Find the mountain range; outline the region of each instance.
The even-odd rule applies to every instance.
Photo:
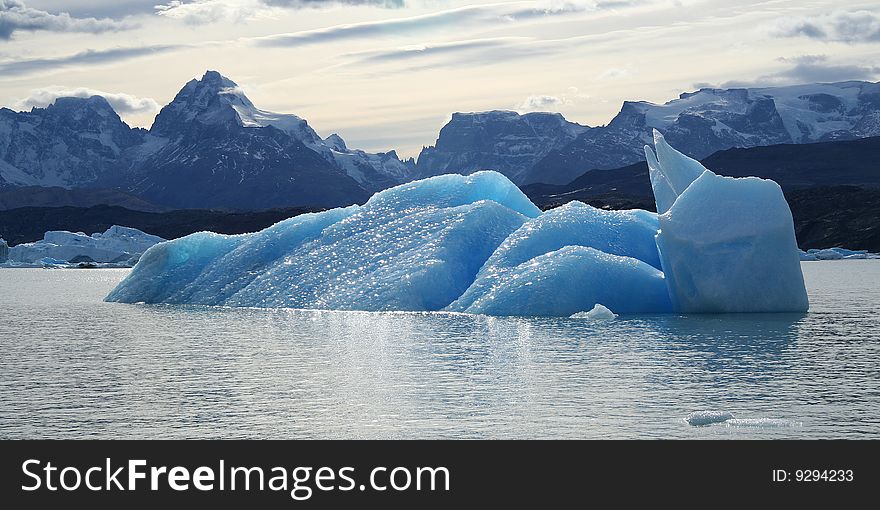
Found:
[[[413,173],[414,161],[401,161],[394,151],[373,154],[347,148],[344,141],[336,134],[323,139],[301,118],[291,114],[277,114],[257,109],[236,84],[214,71],[207,71],[201,79],[188,82],[168,105],[162,108],[150,129],[131,128],[123,122],[103,97],[60,98],[46,108],[33,108],[29,113],[0,109],[0,186],[57,186],[65,188],[115,188],[161,206],[176,208],[264,209],[294,205],[335,206],[364,201],[374,192],[405,181]]]
[[[723,149],[854,139],[880,135],[880,83],[848,81],[839,83],[802,85],[770,88],[701,89],[660,105],[644,102],[625,102],[620,111],[606,126],[589,127],[569,122],[557,114],[519,114],[503,111],[457,114],[442,129],[435,146],[424,148],[418,159],[419,176],[434,175],[452,171],[468,173],[481,169],[496,169],[520,185],[537,183],[566,184],[590,170],[618,168],[644,160],[643,146],[652,143],[652,129],[658,129],[677,150],[699,160]]]
[[[433,146],[422,149],[417,161],[400,159],[394,151],[374,153],[349,148],[337,134],[322,138],[302,117],[259,110],[234,82],[214,71],[186,83],[169,104],[162,108],[149,130],[127,126],[103,97],[57,98],[53,104],[22,113],[0,108],[0,189],[30,190],[20,196],[46,197],[33,187],[115,191],[114,197],[129,203],[140,199],[140,210],[210,208],[236,210],[259,210],[288,207],[332,207],[365,201],[373,192],[411,180],[446,173],[469,173],[484,169],[497,170],[521,186],[539,183],[562,186],[590,171],[620,168],[644,160],[642,147],[651,140],[651,130],[657,127],[674,147],[698,159],[725,149],[857,139],[880,135],[880,83],[855,81],[770,88],[701,89],[660,105],[644,102],[625,102],[620,112],[606,125],[592,127],[571,122],[558,113],[496,111],[453,114]],[[95,193],[84,194],[93,202]],[[76,200],[70,193],[64,200]]]

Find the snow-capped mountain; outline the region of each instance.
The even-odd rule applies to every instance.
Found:
[[[127,127],[104,99],[97,96],[88,99],[60,98],[47,108],[18,113],[7,109],[0,110],[0,186],[112,187],[133,193],[159,205],[183,208],[216,208],[259,209],[293,206],[338,206],[366,200],[372,192],[406,181],[412,172],[414,161],[401,161],[394,151],[375,154],[349,149],[338,134],[322,139],[303,119],[295,115],[271,113],[257,108],[234,82],[214,71],[207,71],[201,79],[190,80],[158,115],[149,131]]]
[[[661,105],[644,102],[625,102],[620,112],[608,125],[589,128],[570,123],[556,114],[558,124],[568,128],[556,131],[543,125],[542,137],[529,138],[523,134],[529,115],[521,116],[508,112],[457,114],[441,131],[436,146],[424,149],[418,160],[418,175],[430,175],[444,171],[468,173],[481,168],[501,171],[520,184],[538,183],[565,184],[591,169],[613,169],[644,160],[643,146],[652,142],[652,128],[661,131],[670,143],[692,157],[703,158],[717,151],[734,147],[749,147],[785,143],[799,143],[860,138],[880,135],[880,83],[851,81],[829,84],[813,84],[773,88],[701,89]]]
[[[453,113],[451,120],[441,129],[436,145],[422,149],[418,159],[417,176],[422,177],[451,173],[467,174],[484,169],[497,170],[515,182],[520,181],[525,173],[551,151],[560,149],[575,139],[590,128],[566,120],[558,113],[535,112],[522,115],[511,111],[490,111],[474,113]]]
[[[814,84],[772,88],[722,89],[705,88],[660,105],[644,102],[625,102],[619,114],[607,125],[591,129],[563,148],[551,152],[527,172],[521,183],[544,182],[558,184],[567,183],[588,170],[616,168],[644,160],[643,146],[651,142],[651,131],[655,128],[662,132],[670,143],[691,157],[703,158],[717,151],[735,147],[741,148],[786,143],[801,143],[860,138],[880,135],[880,83],[850,81],[830,84]]]
[[[308,125],[307,121],[295,115],[274,113],[256,108],[236,83],[214,71],[207,71],[201,80],[192,80],[185,85],[170,104],[163,108],[151,129],[151,134],[168,139],[174,142],[180,139],[180,126],[186,126],[189,133],[208,132],[217,134],[217,128],[275,128],[319,155],[332,166],[342,171],[368,191],[376,191],[405,181],[412,172],[415,163],[401,161],[394,152],[371,154],[361,150],[349,150],[341,137],[334,133],[324,140]]]
[[[144,143],[128,151],[125,156],[131,166],[116,185],[151,202],[178,208],[208,208],[263,209],[293,205],[330,206],[364,201],[370,193],[334,162],[310,147],[322,144],[322,140],[304,120],[294,115],[274,114],[257,109],[232,81],[210,70],[201,79],[189,81],[157,116]]]
[[[15,112],[6,108],[0,109],[0,186],[50,186],[73,187],[94,183],[117,169],[123,151],[143,143],[145,130],[133,129],[123,122],[105,99],[97,95],[89,98],[59,97],[55,103],[45,108],[34,108],[28,112]]]

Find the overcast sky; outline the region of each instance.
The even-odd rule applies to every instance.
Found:
[[[880,6],[874,1],[568,0],[492,2],[469,0],[0,0],[0,105],[19,110],[47,104],[60,95],[104,94],[128,124],[149,127],[159,107],[169,102],[185,82],[213,68],[239,84],[259,108],[303,116],[323,137],[337,131],[353,147],[375,150],[397,149],[402,156],[413,156],[436,139],[437,132],[452,112],[498,109],[559,111],[572,121],[590,125],[606,124],[618,111],[623,100],[664,102],[701,86],[770,85],[853,79],[880,80]]]

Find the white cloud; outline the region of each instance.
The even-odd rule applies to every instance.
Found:
[[[388,8],[399,8],[405,5],[405,0],[260,0],[267,5],[295,8],[313,8],[331,5],[364,5]]]
[[[527,97],[518,107],[518,111],[530,111],[553,110],[564,104],[564,100],[556,96],[544,95],[533,95]]]
[[[164,17],[182,20],[188,24],[198,25],[217,22],[223,20],[232,20],[237,22],[272,17],[274,9],[257,0],[197,0],[189,2],[176,0],[163,4],[155,5],[156,13]]]
[[[160,108],[158,104],[153,98],[141,97],[123,93],[114,93],[83,87],[71,88],[60,86],[50,86],[32,90],[29,96],[17,102],[15,106],[20,110],[28,110],[33,107],[44,107],[53,103],[58,97],[72,97],[87,98],[95,95],[104,97],[118,114],[145,114],[158,112]]]
[[[818,40],[849,43],[880,42],[880,16],[871,11],[860,10],[858,11],[839,11],[813,16],[789,17],[777,19],[770,31],[772,36],[781,37],[795,37],[802,36]]]
[[[29,7],[19,0],[0,0],[0,40],[10,40],[16,31],[32,31],[81,32],[100,33],[110,31],[116,31],[134,28],[134,25],[125,21],[119,21],[107,18],[97,19],[92,17],[86,18],[76,18],[65,12],[55,14]]]
[[[815,64],[827,61],[829,56],[825,55],[799,55],[801,56],[789,57],[781,57],[777,58],[777,61],[796,65],[801,64]]]
[[[575,87],[569,87],[564,93],[556,95],[530,95],[521,103],[515,106],[516,111],[520,112],[541,111],[556,111],[563,107],[573,105],[578,102],[589,98],[590,96],[582,93]]]
[[[254,38],[258,46],[281,47],[293,47],[323,42],[357,38],[384,37],[389,35],[416,34],[431,32],[463,31],[467,28],[485,29],[498,24],[508,26],[512,23],[538,22],[580,15],[584,13],[619,9],[644,4],[644,0],[598,1],[551,1],[520,1],[460,6],[419,15],[329,26],[322,28]]]
[[[56,70],[64,67],[80,65],[86,66],[91,65],[97,65],[168,52],[177,49],[185,48],[181,45],[157,45],[153,46],[124,47],[101,50],[87,50],[73,54],[59,57],[11,60],[0,63],[0,74],[7,76],[21,75],[48,70]]]
[[[213,23],[224,20],[229,20],[237,22],[274,18],[279,15],[282,9],[301,9],[345,5],[364,5],[389,8],[398,8],[403,6],[403,0],[188,0],[173,0],[155,6],[156,13],[164,17],[182,20],[187,24],[198,25]]]
[[[638,74],[638,71],[630,66],[618,68],[610,68],[601,73],[596,79],[603,80],[613,80],[626,78],[631,77]]]
[[[752,87],[779,86],[810,83],[819,83],[855,80],[874,80],[880,77],[880,66],[866,63],[838,62],[830,62],[827,55],[803,55],[792,57],[781,57],[776,60],[790,67],[772,73],[759,76],[753,80],[739,80],[729,81],[721,84],[722,88],[739,87]]]

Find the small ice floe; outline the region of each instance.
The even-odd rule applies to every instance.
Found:
[[[880,254],[870,253],[866,250],[851,250],[839,247],[820,249],[809,249],[806,252],[799,250],[800,261],[804,261],[855,259],[873,259],[880,258]]]
[[[714,424],[723,424],[728,427],[749,428],[774,428],[797,427],[802,426],[801,422],[786,419],[774,418],[735,418],[730,412],[717,410],[704,410],[690,413],[686,418],[687,423],[693,426],[706,426]]]
[[[785,419],[769,418],[740,418],[736,419],[730,419],[726,421],[726,426],[731,427],[758,428],[776,428],[797,427],[802,426],[803,423]]]
[[[610,309],[601,304],[597,303],[591,310],[578,312],[570,316],[570,318],[579,319],[600,320],[609,319],[613,319],[617,317],[617,314],[613,313]]]
[[[722,423],[733,419],[733,415],[729,412],[716,410],[704,410],[690,413],[686,418],[687,423],[693,426],[705,426],[717,423]]]

